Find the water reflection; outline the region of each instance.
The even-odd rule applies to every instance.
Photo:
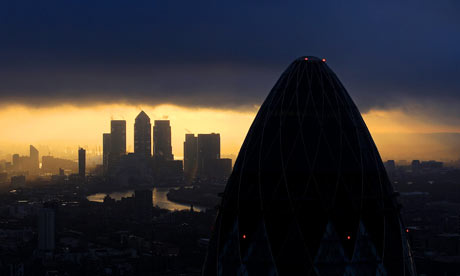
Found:
[[[163,209],[167,209],[172,211],[175,210],[190,210],[190,205],[173,202],[168,200],[167,195],[170,188],[154,188],[152,193],[153,195],[153,202],[154,206],[157,206]],[[134,190],[130,190],[123,192],[115,192],[109,193],[110,197],[116,200],[121,200],[122,197],[130,197],[134,195]],[[102,202],[107,194],[108,193],[97,193],[92,195],[87,196],[87,200],[94,202]],[[200,212],[204,210],[205,208],[198,206],[194,206],[194,210]]]

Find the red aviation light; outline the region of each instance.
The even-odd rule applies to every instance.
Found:
[[[324,62],[326,62],[326,59],[324,58],[321,60]]]
[[[244,239],[246,239],[246,235],[244,233],[242,237]]]
[[[409,229],[406,229],[406,233],[409,233],[410,232]]]
[[[351,236],[349,234],[347,237],[347,240],[351,240]]]
[[[304,58],[305,61],[309,61],[308,60],[307,56],[306,58]]]

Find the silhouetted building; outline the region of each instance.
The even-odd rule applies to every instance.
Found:
[[[184,169],[184,173],[185,177],[189,180],[194,179],[197,174],[197,156],[198,152],[197,143],[198,138],[193,134],[186,134],[185,136],[184,147],[184,165],[183,163]]]
[[[39,170],[39,151],[32,145],[30,145],[30,150],[29,148],[30,153],[29,158],[29,172],[33,174],[38,174]]]
[[[104,133],[103,136],[103,172],[106,173],[107,173],[109,164],[109,160],[111,145],[111,139],[110,133]]]
[[[30,152],[30,156],[20,156],[19,154],[15,154],[12,156],[13,168],[12,166],[13,171],[24,173],[28,173],[30,175],[38,175],[39,171],[39,153],[37,149],[33,146],[31,144],[29,148]]]
[[[20,158],[19,154],[14,154],[13,153],[12,158],[13,169],[17,171],[22,169],[22,167],[20,163]]]
[[[229,177],[232,171],[232,160],[228,158],[222,158],[220,159],[205,159],[203,163],[203,168],[204,168],[203,172],[206,177],[211,178],[225,178]]]
[[[135,215],[136,217],[139,221],[148,222],[152,219],[153,203],[152,190],[136,190],[134,195]]]
[[[78,151],[78,159],[79,175],[80,177],[84,178],[86,174],[86,150],[82,148],[81,147]]]
[[[153,134],[154,154],[155,159],[170,160],[174,159],[172,152],[171,139],[171,129],[169,120],[154,120]]]
[[[301,57],[293,62],[282,75],[261,107],[245,139],[224,193],[212,235],[202,275],[415,275],[414,265],[400,216],[395,194],[373,140],[357,108],[341,83],[324,61],[315,57]]]
[[[198,134],[197,137],[192,134],[186,134],[184,145],[184,175],[188,181],[192,180],[196,177],[205,178],[225,178],[230,175],[232,167],[232,163],[231,159],[220,159],[220,134],[214,133],[209,134]]]
[[[220,159],[220,134],[212,133],[210,134],[198,134],[197,141],[197,164],[198,176],[203,177],[209,177],[216,173],[212,171],[214,161]]]
[[[183,164],[182,160],[169,160],[155,159],[153,162],[155,181],[156,185],[177,186],[183,185],[184,172],[183,174]]]
[[[111,123],[110,146],[109,161],[109,168],[115,166],[119,162],[120,158],[126,154],[126,120],[112,120]]]
[[[213,133],[209,134],[198,134],[197,140],[198,154],[198,159],[200,163],[202,160],[211,159],[219,159],[220,157],[220,134],[216,133]]]
[[[150,119],[147,114],[143,111],[141,111],[135,120],[134,129],[134,153],[150,157],[151,155],[151,126]]]
[[[39,209],[38,214],[38,249],[42,251],[53,251],[55,248],[55,228],[56,210],[51,206],[45,204],[43,208]]]
[[[127,189],[132,189],[138,187],[153,187],[153,167],[151,162],[146,162],[145,156],[129,153],[121,157],[117,165],[111,169],[110,177],[111,177],[110,183],[115,187]]]

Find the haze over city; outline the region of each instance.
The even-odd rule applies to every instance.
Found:
[[[172,126],[172,140],[174,154],[180,159],[183,155],[182,144],[186,133],[211,132],[217,132],[222,134],[222,154],[235,158],[257,110],[257,106],[250,110],[186,107],[173,105],[146,106],[118,105],[114,104],[85,107],[66,105],[47,108],[33,108],[15,105],[4,108],[0,113],[0,122],[8,131],[4,132],[0,138],[0,157],[5,158],[15,153],[25,154],[28,150],[28,145],[33,144],[44,153],[50,153],[59,157],[74,158],[79,146],[85,146],[89,151],[89,156],[102,155],[102,142],[100,133],[109,131],[110,126],[108,122],[111,118],[127,120],[127,150],[133,152],[133,130],[134,118],[141,109],[146,111],[153,119],[170,119]],[[363,116],[371,132],[384,159],[406,160],[417,159],[435,159],[447,161],[458,160],[460,155],[460,134],[454,126],[433,124],[421,118],[414,118],[401,111],[371,110]]]

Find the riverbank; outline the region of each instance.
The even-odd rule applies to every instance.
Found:
[[[190,210],[190,204],[183,202],[177,202],[168,199],[167,193],[169,192],[170,188],[153,188],[152,193],[153,205],[158,207],[164,209],[171,211],[180,210]],[[86,197],[88,201],[95,202],[103,202],[104,198],[108,195],[112,198],[116,200],[121,200],[121,198],[132,197],[134,193],[134,190],[127,190],[123,191],[108,193],[97,193],[89,195]],[[194,211],[203,211],[208,207],[197,203],[192,205],[194,205]]]
[[[225,186],[215,186],[205,187],[195,186],[193,187],[182,187],[175,189],[170,189],[167,195],[168,200],[184,204],[195,205],[199,205],[204,206],[208,208],[214,208],[220,204],[220,198],[218,194],[224,191]]]

